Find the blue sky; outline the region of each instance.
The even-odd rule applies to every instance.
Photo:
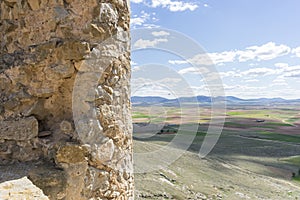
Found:
[[[209,90],[202,75],[195,68],[191,63],[195,63],[199,66],[208,66],[202,52],[189,53],[189,58],[184,59],[170,53],[153,50],[163,44],[172,41],[173,30],[197,42],[204,52],[205,56],[209,57],[222,81],[225,94],[246,98],[273,97],[280,97],[288,99],[300,98],[300,0],[294,0],[208,0],[204,1],[156,0],[131,0],[131,28],[133,33],[135,29],[146,28],[150,33],[153,29],[152,38],[135,38],[132,46],[140,50],[132,52],[132,66],[133,76],[132,85],[139,89],[133,89],[132,95],[146,95],[170,97],[173,91],[168,91],[162,85],[168,81],[175,82],[180,77],[185,80],[196,95],[210,95]],[[137,73],[141,66],[148,65],[147,74],[159,72],[153,71],[149,63],[154,63],[162,65],[173,70],[172,73],[177,73],[177,78],[170,79],[170,75],[163,70],[165,77],[160,77],[160,84],[144,84],[148,80]],[[184,44],[180,44],[184,49],[188,49]],[[157,31],[161,28],[170,30]]]

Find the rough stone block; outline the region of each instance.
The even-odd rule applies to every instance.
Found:
[[[86,162],[85,155],[85,151],[82,147],[73,145],[69,145],[71,146],[64,146],[60,148],[59,149],[57,152],[56,159],[57,163],[77,163]]]
[[[23,177],[23,178],[15,180],[8,181],[3,183],[0,183],[0,199],[18,200],[22,199],[39,200],[49,200],[49,198],[43,194],[43,191],[39,188],[34,185],[27,177]]]
[[[0,121],[0,140],[10,140],[23,141],[32,139],[38,136],[38,122],[36,118],[34,117],[29,117],[21,119],[17,120],[5,121]]]
[[[31,181],[38,187],[42,189],[44,193],[48,196],[50,200],[57,200],[65,198],[66,194],[67,181],[67,177],[66,173],[62,170],[60,169],[56,169],[50,166],[40,166],[35,169],[30,171],[28,176]]]

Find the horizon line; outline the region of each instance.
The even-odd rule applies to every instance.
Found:
[[[254,98],[256,97],[246,98],[242,98],[235,96],[231,95],[221,96],[215,96],[215,97],[203,95],[189,96],[183,96],[176,98],[167,98],[163,96],[157,96],[159,95],[154,96],[150,95],[151,96],[143,96],[133,95],[135,96],[131,96],[130,98],[137,97],[149,97],[162,98],[172,100],[180,98],[190,98],[197,97],[201,96],[199,97],[215,98],[222,97],[222,98],[227,97],[231,97],[236,98],[242,100],[251,100],[268,99],[274,99],[291,100],[300,100],[300,98],[291,98],[275,97],[260,97]]]

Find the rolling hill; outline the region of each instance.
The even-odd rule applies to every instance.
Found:
[[[201,96],[189,97],[182,97],[175,99],[169,99],[157,96],[135,96],[131,97],[132,106],[148,106],[152,105],[173,106],[178,106],[181,104],[193,104],[206,105],[210,105],[214,102],[216,103],[225,101],[226,105],[255,105],[262,106],[260,105],[269,106],[293,104],[300,104],[300,99],[286,100],[288,99],[278,98],[266,98],[248,99],[244,99],[232,96],[218,97]]]

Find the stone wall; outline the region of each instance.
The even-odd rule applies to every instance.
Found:
[[[129,86],[130,74],[129,31],[129,1],[123,0],[0,0],[0,7],[0,152],[0,181],[5,181],[5,174],[3,168],[8,167],[17,172],[23,169],[12,169],[20,164],[32,167],[24,174],[51,199],[133,199],[132,142],[132,132],[130,112],[130,90]]]

